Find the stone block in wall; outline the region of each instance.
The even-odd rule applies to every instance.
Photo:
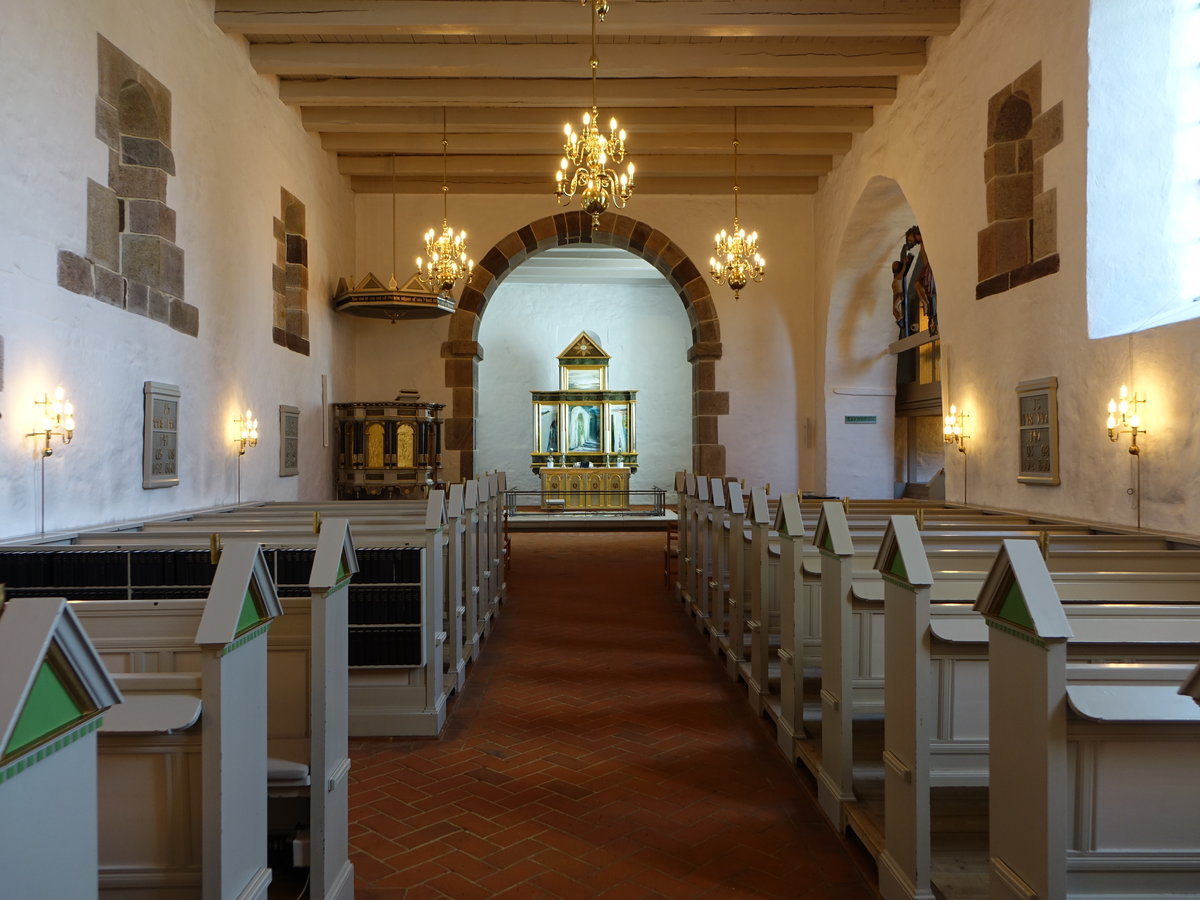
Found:
[[[1033,192],[1035,196],[1044,192],[1044,158],[1035,158],[1033,168]]]
[[[1021,173],[1032,173],[1034,163],[1032,145],[1032,139],[1024,139],[1017,142],[1017,171]]]
[[[180,247],[156,235],[126,234],[121,235],[121,271],[125,276],[176,297],[183,297],[183,252]]]
[[[57,259],[57,282],[59,286],[71,292],[89,297],[94,296],[94,267],[90,260],[69,251],[60,250]]]
[[[149,317],[153,320],[168,325],[170,316],[171,299],[160,291],[153,288],[148,288],[148,301]]]
[[[693,456],[696,471],[708,476],[722,476],[726,474],[726,468],[725,447],[720,444],[709,444],[707,445],[697,445],[693,447]]]
[[[292,264],[288,264],[285,270],[285,290],[289,288],[295,288],[307,291],[309,284],[309,273],[307,265]]]
[[[88,178],[87,185],[87,254],[89,258],[99,264],[115,271],[120,267],[120,206],[117,194],[110,189]]]
[[[286,241],[286,228],[281,218],[273,218],[273,233],[275,238],[282,246]]]
[[[988,219],[992,222],[1005,219],[1026,218],[1032,215],[1032,204],[1033,194],[1031,173],[1019,174],[1005,176],[998,176],[986,185]]]
[[[172,243],[176,240],[176,213],[164,203],[155,200],[137,199],[130,199],[125,202],[125,230],[131,233],[157,235]]]
[[[272,267],[272,288],[275,293],[282,295],[286,289],[286,274],[285,270],[282,266],[276,265]]]
[[[172,152],[160,141],[155,138],[134,137],[129,135],[122,135],[120,141],[121,163],[125,165],[151,167],[159,168],[171,175],[175,174],[175,165]]]
[[[536,220],[530,224],[531,231],[540,248],[543,242],[555,237],[557,234],[557,230],[554,216],[548,216],[543,218]]]
[[[1042,69],[1040,60],[1015,80],[1011,86],[1013,93],[1022,95],[1027,99],[1034,114],[1040,113],[1042,108]]]
[[[723,348],[721,343],[717,342],[697,342],[690,347],[687,354],[687,358],[689,362],[695,363],[700,360],[716,360],[721,358],[723,353]]]
[[[194,337],[198,335],[199,325],[199,313],[198,308],[177,298],[170,298],[169,324],[172,329]]]
[[[290,334],[306,337],[308,336],[308,313],[303,309],[292,307],[288,307],[285,311],[285,330]]]
[[[275,344],[286,347],[287,345],[287,335],[282,327],[273,327],[272,332],[272,339]]]
[[[454,344],[462,342],[474,343],[479,320],[478,315],[460,310],[451,316],[447,343]]]
[[[452,388],[473,386],[475,383],[477,364],[473,358],[450,358],[445,360],[444,370],[445,386]]]
[[[286,260],[289,265],[295,264],[305,266],[308,264],[308,251],[307,240],[303,235],[294,233],[289,231],[286,237]]]
[[[1034,197],[1032,259],[1037,260],[1057,252],[1057,214],[1056,189],[1051,189]]]
[[[692,438],[694,444],[715,444],[718,440],[718,418],[714,416],[693,416]]]
[[[287,305],[285,297],[283,293],[276,292],[273,297],[273,326],[282,332],[285,330]]]
[[[1060,257],[1056,252],[1035,261],[1010,273],[1010,287],[1014,288],[1020,285],[1057,273],[1060,267]]]
[[[1027,220],[1019,219],[995,222],[979,232],[977,241],[978,257],[978,281],[984,281],[998,274],[1010,271],[1026,264],[1031,260],[1030,251],[1029,228]]]
[[[712,416],[727,415],[729,411],[729,392],[711,390],[709,391],[695,391],[693,395],[695,399],[693,413],[699,416]]]
[[[119,196],[126,198],[140,198],[166,202],[167,173],[163,170],[155,167],[127,166],[118,162],[114,170],[110,165],[109,184]]]
[[[450,418],[445,421],[443,431],[443,445],[446,450],[459,451],[469,451],[474,449],[474,421],[469,418]]]
[[[1005,272],[978,283],[976,289],[976,299],[979,300],[1009,290],[1010,284],[1010,277],[1009,273]]]
[[[484,357],[482,346],[475,340],[450,340],[442,344],[441,351],[442,358],[469,358],[478,361],[482,361]]]
[[[696,343],[714,343],[720,341],[720,337],[719,322],[714,319],[696,323],[694,330]]]
[[[113,150],[119,150],[120,144],[120,136],[118,118],[118,112],[115,106],[97,97],[96,106],[96,137]]]
[[[143,316],[149,316],[150,312],[149,299],[149,289],[145,284],[135,281],[127,280],[125,295],[125,309],[132,313]]]
[[[305,356],[310,356],[310,345],[307,339],[291,333],[287,333],[285,345],[287,349]]]
[[[289,286],[285,288],[285,305],[290,309],[296,309],[307,310],[307,291],[302,288]]]
[[[984,181],[989,181],[998,175],[1006,175],[1015,174],[1017,170],[1017,141],[1006,141],[992,144],[985,150],[984,159]]]
[[[450,408],[453,418],[473,418],[477,416],[477,390],[473,387],[456,387],[451,390],[451,404]]]
[[[95,298],[118,308],[125,308],[125,279],[119,274],[105,267],[97,265],[94,269],[95,289]]]
[[[715,390],[716,384],[715,372],[716,372],[715,362],[711,360],[702,360],[692,364],[692,382],[693,390],[700,391],[709,390]]]
[[[1033,154],[1035,158],[1040,158],[1049,150],[1061,143],[1064,137],[1063,104],[1060,100],[1055,106],[1043,113],[1034,120],[1031,135],[1033,142]]]
[[[456,455],[459,474],[459,480],[465,480],[475,477],[475,453],[473,449],[460,451]]]
[[[306,222],[306,211],[303,203],[285,189],[281,188],[281,206],[284,229],[287,234],[307,235]]]
[[[141,74],[141,68],[127,55],[102,35],[98,35],[98,96],[115,107],[123,86],[130,81],[137,82]]]

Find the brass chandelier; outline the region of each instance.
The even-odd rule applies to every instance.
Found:
[[[462,230],[457,232],[448,225],[447,198],[448,193],[447,162],[446,111],[444,106],[442,110],[443,125],[442,132],[443,168],[443,220],[440,235],[431,227],[424,236],[426,259],[418,256],[416,260],[418,282],[429,290],[439,292],[440,296],[448,298],[452,289],[459,280],[468,280],[474,268],[474,261],[468,258],[466,247],[466,231]]]
[[[621,164],[626,154],[625,144],[626,132],[618,127],[616,117],[611,118],[607,136],[600,130],[596,96],[596,80],[599,63],[596,47],[596,19],[603,20],[609,8],[608,0],[581,0],[581,4],[591,4],[591,55],[590,59],[592,90],[591,111],[583,114],[581,131],[576,133],[569,122],[565,126],[564,155],[556,172],[556,197],[559,205],[565,205],[578,191],[583,210],[591,215],[594,227],[598,225],[600,215],[605,212],[611,202],[616,209],[623,209],[635,188],[633,163],[629,161],[626,172],[619,174],[610,166]]]
[[[714,242],[715,256],[710,258],[710,274],[716,284],[728,283],[733,290],[735,300],[739,299],[740,292],[750,281],[761,282],[764,276],[764,259],[758,252],[758,235],[756,231],[749,234],[740,225],[738,214],[738,197],[739,193],[737,159],[739,142],[737,134],[737,111],[735,107],[734,118],[733,157],[734,161],[734,217],[732,231],[728,232],[724,229],[715,235]]]

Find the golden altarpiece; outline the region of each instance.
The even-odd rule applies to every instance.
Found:
[[[393,401],[341,403],[332,404],[337,445],[335,482],[338,499],[395,499],[426,496],[430,488],[444,487],[441,477],[442,404],[420,402],[415,393],[403,392]]]
[[[540,474],[544,505],[578,509],[623,508],[629,505],[629,478],[637,470],[635,390],[608,390],[607,379],[610,356],[584,331],[558,356],[560,389],[552,391],[532,391],[533,435],[532,472]]]

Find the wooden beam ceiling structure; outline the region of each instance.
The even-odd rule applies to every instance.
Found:
[[[215,21],[227,33],[244,37],[251,65],[261,74],[277,78],[280,99],[297,108],[307,130],[317,133],[357,192],[439,192],[442,184],[442,108],[446,109],[449,181],[454,192],[552,194],[565,122],[577,128],[591,101],[590,8],[570,0],[215,0]],[[628,133],[627,149],[638,168],[638,194],[725,194],[732,190],[732,114],[738,109],[740,185],[744,194],[802,194],[815,192],[821,178],[872,123],[875,109],[893,101],[899,77],[921,71],[929,38],[951,32],[959,23],[959,0],[610,0],[610,12],[598,28],[598,105],[602,122],[615,115]]]

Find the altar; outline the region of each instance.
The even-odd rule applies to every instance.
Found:
[[[627,509],[629,505],[629,491],[630,467],[555,468],[541,467],[540,471],[543,509],[595,510],[604,509]]]

